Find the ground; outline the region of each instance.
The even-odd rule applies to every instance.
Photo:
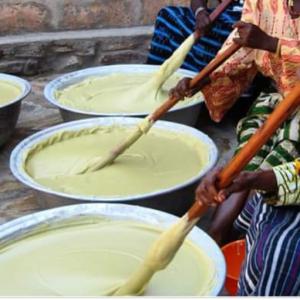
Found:
[[[48,81],[58,76],[57,74],[52,76],[37,77],[28,79],[31,83],[33,88],[31,94],[23,101],[21,115],[15,133],[7,144],[0,151],[0,224],[24,215],[42,210],[32,190],[16,180],[11,173],[9,169],[9,158],[11,152],[18,142],[32,134],[40,130],[62,122],[59,111],[45,100],[43,96],[43,88]],[[237,118],[235,113],[230,114],[221,124],[215,124],[209,120],[206,110],[203,109],[197,125],[197,128],[209,135],[215,142],[219,150],[220,158],[218,164],[223,165],[231,157],[236,142],[234,129]],[[204,228],[208,225],[210,218],[210,213],[203,220],[201,224]]]

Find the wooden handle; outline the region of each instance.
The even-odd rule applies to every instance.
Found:
[[[235,43],[234,43],[222,53],[218,55],[199,73],[192,79],[190,83],[190,87],[193,88],[196,86],[204,79],[220,66],[230,57],[241,48],[241,46]]]
[[[234,43],[234,44],[214,59],[198,74],[192,79],[190,83],[190,87],[193,88],[195,87],[221,65],[231,56],[242,47],[238,45]],[[180,98],[172,97],[171,97],[166,101],[159,107],[149,116],[149,120],[153,122],[155,122],[159,119],[167,112],[177,103],[181,100]]]
[[[211,22],[214,22],[225,10],[233,1],[234,0],[223,0],[215,9],[210,15],[210,18]]]
[[[283,101],[281,101],[273,112],[266,121],[249,140],[248,142],[240,151],[227,165],[220,174],[219,181],[219,188],[224,188],[228,186],[239,172],[245,167],[261,148],[270,138],[282,124],[296,109],[300,104],[300,81]]]
[[[241,149],[235,157],[233,157],[220,174],[218,187],[221,189],[227,187],[232,181],[257,153],[282,124],[296,109],[300,104],[300,81],[283,101],[281,101],[273,112],[266,121],[249,140],[247,144]],[[197,218],[207,210],[207,207],[198,201],[197,200],[188,212],[189,221],[190,220]]]

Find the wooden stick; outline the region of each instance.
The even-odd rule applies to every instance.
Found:
[[[158,238],[153,244],[148,253],[144,262],[128,280],[125,285],[118,288],[114,295],[128,295],[128,291],[135,294],[141,291],[148,283],[156,272],[167,267],[172,260],[183,243],[186,237],[196,224],[202,214],[206,211],[207,207],[198,201],[196,201],[189,211],[177,222],[175,223]],[[253,135],[249,141],[235,157],[229,163],[223,170],[219,178],[219,188],[225,188],[232,180],[255,155],[262,146],[276,131],[280,126],[295,110],[300,104],[300,81],[287,97],[280,103],[261,128]],[[153,268],[148,266],[148,263],[153,261],[158,262],[163,262],[163,264]]]
[[[215,70],[220,66],[230,57],[241,48],[241,46],[235,43],[232,45],[226,50],[221,54],[219,55],[214,59],[199,73],[192,79],[190,83],[190,87],[193,88],[198,85],[201,81],[205,79]],[[174,97],[171,97],[166,101],[149,116],[148,119],[153,123],[159,119],[167,112],[177,103],[182,99]]]
[[[237,153],[220,173],[218,187],[221,189],[227,187],[251,160],[261,148],[271,137],[281,125],[300,105],[300,81],[283,101],[281,101],[276,108],[270,115],[266,121],[249,140],[247,144]],[[197,200],[188,212],[188,218],[191,220],[198,218],[207,210],[207,207],[202,204]]]
[[[103,159],[99,159],[90,161],[87,165],[79,168],[76,172],[76,174],[82,174],[87,172],[91,172],[99,170],[107,165],[113,163],[115,159],[123,153],[131,146],[144,134],[149,131],[154,123],[159,119],[181,100],[183,100],[180,98],[171,97],[167,100],[152,113],[138,124],[137,128],[121,143],[114,147]],[[210,75],[209,74],[215,70],[234,53],[240,49],[240,45],[234,44],[213,60],[198,74],[192,79],[190,83],[190,87],[193,88]],[[215,21],[220,14],[228,7],[233,0],[224,0],[213,12],[210,16],[211,22]],[[196,40],[202,36],[201,32],[198,31],[194,33]],[[142,127],[146,127],[146,130],[141,130]]]
[[[163,71],[167,76],[165,76],[161,77],[160,81],[157,82],[157,86],[161,87],[167,80],[181,65],[180,60],[177,60],[177,54],[180,49],[183,50],[182,47],[185,48],[185,45],[184,47],[185,42],[183,42],[179,48],[175,51],[172,54],[160,67],[158,71],[159,72]],[[233,0],[223,0],[210,15],[209,17],[212,23],[216,20],[225,9],[230,5]],[[191,38],[193,38],[194,43],[198,41],[197,40],[201,38],[203,34],[204,33],[199,30],[197,30],[191,34],[186,40],[186,41],[190,39]],[[186,51],[190,51],[190,50],[192,46],[188,46],[189,50],[187,48]],[[177,63],[173,65],[174,61],[178,62]],[[172,66],[170,69],[170,62]]]
[[[234,0],[223,0],[214,10],[209,16],[210,20],[212,23],[216,21],[216,20],[226,9],[233,1]],[[202,36],[203,34],[203,33],[199,31],[195,31],[194,33],[196,42]]]
[[[178,102],[182,99],[179,98],[171,97],[160,106],[154,112],[144,119],[138,124],[136,128],[123,142],[119,144],[115,147],[103,158],[96,161],[92,161],[86,166],[85,166],[76,172],[78,174],[82,174],[87,172],[91,172],[99,170],[107,165],[113,163],[113,161],[137,141],[143,134],[147,133],[155,122],[159,119],[170,109]],[[212,72],[215,70],[223,63],[233,54],[240,49],[240,45],[234,44],[228,48],[228,49],[218,56],[213,60],[197,75],[192,79],[190,84],[192,89],[194,87],[208,76]],[[141,128],[145,128],[144,130]]]

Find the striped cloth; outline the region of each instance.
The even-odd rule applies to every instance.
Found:
[[[282,165],[273,168],[276,178],[278,189],[277,195],[271,196],[267,203],[272,204],[277,206],[300,205],[300,159],[298,158],[293,162]]]
[[[239,295],[281,296],[286,295],[300,295],[300,206],[276,206],[280,205],[292,205],[299,202],[297,189],[300,184],[300,180],[297,176],[297,182],[290,181],[290,186],[283,186],[283,178],[295,178],[296,174],[282,174],[290,171],[289,164],[280,167],[283,163],[292,162],[300,155],[300,111],[296,111],[291,118],[284,123],[247,166],[245,170],[252,171],[259,169],[269,169],[273,167],[280,189],[275,203],[275,198],[263,197],[260,193],[249,199],[234,224],[235,228],[246,235],[247,255],[239,282]],[[239,122],[237,129],[237,133],[239,145],[238,152],[255,132],[260,128],[283,96],[277,93],[262,93],[249,110],[248,115]]]
[[[256,194],[249,202],[243,212],[243,217],[239,221],[239,227],[247,231],[246,240],[246,257],[243,265],[239,282],[238,295],[241,296],[295,296],[300,295],[300,206],[285,206],[277,207],[266,204],[260,194]]]
[[[290,119],[285,122],[261,149],[255,157],[250,162],[245,169],[249,171],[253,171],[259,169],[268,169],[281,164],[292,161],[300,155],[300,113],[298,110]],[[282,96],[277,93],[261,93],[261,94],[249,110],[246,117],[240,120],[237,126],[237,130],[238,146],[236,152],[238,152],[248,141],[253,134],[264,124],[270,113],[272,113],[277,104],[282,100]]]
[[[159,65],[172,55],[172,54],[190,34],[194,32],[196,20],[193,11],[187,7],[177,7],[169,6],[160,10],[156,20],[155,29],[151,45],[151,49],[149,54],[147,63],[150,64]],[[232,25],[241,19],[242,1],[235,1],[216,21],[208,34],[197,42],[193,47],[182,66],[182,68],[193,71],[198,72],[206,66],[215,56],[229,35],[232,31]]]

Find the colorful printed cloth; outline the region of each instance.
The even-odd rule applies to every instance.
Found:
[[[293,117],[287,120],[284,124],[262,148],[256,156],[251,160],[246,169],[252,171],[259,169],[269,169],[273,167],[279,188],[278,195],[259,194],[249,199],[234,224],[235,228],[246,235],[247,251],[247,256],[239,283],[239,295],[274,295],[278,296],[285,295],[300,295],[300,276],[295,274],[300,274],[300,207],[294,205],[300,205],[300,183],[299,168],[300,164],[294,161],[295,157],[300,157],[299,118],[299,110]],[[239,145],[237,152],[262,125],[281,99],[281,94],[262,94],[254,104],[246,117],[239,122],[237,130]]]
[[[281,206],[300,205],[300,159],[298,158],[293,162],[275,167],[273,168],[276,178],[278,189],[278,194],[267,199],[267,203],[272,205]]]
[[[254,24],[258,26],[269,35],[279,38],[281,47],[280,56],[266,51],[242,48],[217,70],[211,76],[212,82],[201,91],[204,93],[206,103],[212,119],[216,121],[220,121],[228,110],[230,109],[241,94],[250,84],[259,70],[266,77],[271,77],[276,83],[277,89],[281,95],[286,95],[295,85],[298,79],[296,72],[299,67],[300,61],[300,18],[292,19],[288,10],[287,1],[269,0],[245,0],[242,16],[242,21]],[[222,52],[233,44],[233,39],[238,32],[233,31],[220,51]]]
[[[283,124],[261,149],[245,168],[248,171],[254,171],[258,169],[269,169],[278,165],[292,161],[300,155],[300,111],[298,111],[287,120]],[[277,93],[262,93],[249,110],[246,117],[240,120],[237,126],[237,133],[238,145],[236,153],[244,147],[244,146],[255,132],[262,126],[278,104],[282,99],[281,95]]]

